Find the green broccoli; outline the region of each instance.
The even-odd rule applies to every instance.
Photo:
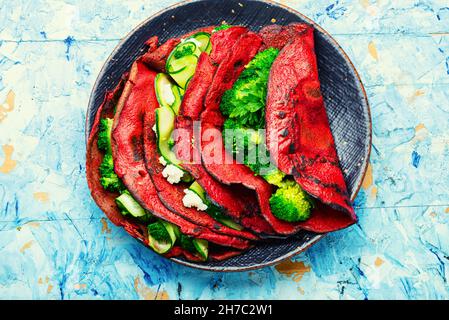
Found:
[[[231,89],[224,93],[220,107],[221,112],[228,117],[225,127],[230,128],[245,128],[258,129],[263,128],[265,124],[264,117],[265,106],[267,90],[267,84],[271,66],[280,51],[275,48],[270,48],[257,54],[251,62],[247,65],[242,73]]]
[[[221,24],[223,25],[218,26],[213,29],[212,33],[216,33],[215,32],[228,29],[232,27],[232,25],[229,25],[225,23]]]
[[[192,253],[194,253],[197,251],[193,243],[193,238],[188,236],[184,234],[181,234],[179,238],[179,245],[184,249]]]
[[[148,234],[158,242],[162,242],[171,243],[171,237],[163,223],[160,221],[158,221],[148,225],[147,230],[148,228]]]
[[[252,152],[258,153],[264,139],[260,136],[256,130],[264,128],[265,124],[265,108],[267,89],[267,83],[271,66],[280,51],[275,48],[270,48],[257,54],[251,62],[246,65],[244,70],[231,89],[225,92],[220,105],[220,109],[223,115],[227,117],[224,125],[224,129],[233,130],[233,150],[234,155],[244,153],[244,162],[257,174],[264,165],[260,163],[258,158],[253,161],[248,161],[248,155]]]
[[[279,169],[275,169],[267,174],[263,175],[263,177],[269,184],[274,185],[278,187],[281,187],[285,185],[285,181],[284,183],[283,180],[285,177],[286,176],[284,172],[280,171]]]
[[[286,180],[281,187],[277,189],[275,193],[271,196],[269,201],[272,212],[278,218],[285,221],[292,222],[304,221],[309,218],[313,207],[313,203],[307,193],[302,190],[301,187],[292,180]]]
[[[106,153],[111,153],[111,135],[113,123],[113,119],[109,118],[105,118],[100,120],[99,130],[98,137],[97,145],[100,150]]]
[[[99,168],[100,174],[100,182],[105,190],[113,192],[121,192],[125,190],[125,188],[122,182],[115,173],[112,155],[111,146],[111,135],[113,123],[113,119],[109,118],[105,118],[100,120],[100,125],[98,135],[98,139],[97,143],[99,149],[105,153],[101,164]]]
[[[122,182],[116,174],[114,170],[114,167],[112,155],[110,153],[106,153],[101,164],[99,168],[100,174],[100,182],[105,190],[113,192],[121,192],[125,190],[125,188]]]

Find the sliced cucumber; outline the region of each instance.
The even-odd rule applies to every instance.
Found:
[[[173,54],[175,59],[180,59],[180,58],[192,55],[199,56],[200,51],[200,47],[197,45],[201,45],[202,44],[198,42],[192,37],[191,37],[178,44],[173,50]]]
[[[142,208],[138,202],[127,192],[125,192],[115,199],[116,202],[119,208],[122,212],[123,213],[127,214],[128,213],[137,218],[144,217],[147,213],[144,208]]]
[[[166,62],[166,70],[181,88],[186,88],[195,71],[199,55],[203,52],[210,53],[211,47],[210,34],[203,32],[199,32],[184,40],[173,49]]]
[[[198,57],[194,55],[185,56],[178,59],[175,58],[173,52],[171,53],[167,60],[166,70],[181,88],[186,89],[188,82],[195,72],[197,63],[198,61]]]
[[[171,108],[175,114],[179,114],[179,109],[181,105],[183,93],[181,88],[177,86],[174,82],[171,77],[163,73],[158,73],[155,79],[155,90],[158,102],[161,107]]]
[[[182,89],[176,85],[173,85],[172,89],[172,93],[173,93],[175,99],[173,104],[171,106],[172,109],[177,116],[179,114],[179,110],[182,102],[183,94],[184,94]]]
[[[173,89],[174,84],[169,76],[163,73],[158,73],[155,79],[155,90],[157,98],[158,101],[160,106],[167,107],[171,107],[175,101],[176,99],[174,94]]]
[[[190,186],[188,189],[189,189],[197,194],[201,199],[205,204],[207,200],[206,201],[205,191],[202,187],[198,182],[194,181]]]
[[[164,226],[170,236],[172,244],[173,244],[176,242],[177,236],[179,233],[180,232],[178,227],[175,225],[166,221],[161,220],[161,222]]]
[[[169,142],[173,129],[174,129],[175,115],[172,109],[167,107],[161,107],[156,110],[156,122],[157,142],[158,150],[160,155],[169,163],[179,166],[180,162],[176,157],[175,153],[171,149]]]
[[[161,220],[148,225],[148,243],[151,248],[156,252],[160,254],[167,253],[173,246],[176,240],[175,232],[173,228],[166,222]]]
[[[151,248],[157,253],[160,254],[164,254],[166,253],[173,247],[170,241],[159,241],[154,238],[149,234],[148,237],[148,243]]]
[[[208,207],[207,212],[216,220],[226,226],[239,231],[243,230],[243,227],[235,222],[230,218],[223,214],[221,209],[217,206],[210,202],[206,197],[206,192],[198,182],[194,181],[188,189],[197,194],[201,199]]]
[[[224,217],[220,217],[222,218],[217,218],[217,222],[218,221],[224,225],[233,229],[236,230],[240,231],[243,230],[243,227],[237,223],[235,222],[230,218]]]
[[[208,241],[207,241],[203,239],[196,239],[196,238],[192,240],[193,244],[197,251],[203,259],[205,261],[207,260],[208,256]]]
[[[191,37],[191,38],[195,39],[197,43],[197,45],[200,51],[203,52],[210,53],[211,47],[211,43],[210,39],[211,35],[208,33],[204,32],[200,32],[195,34]],[[185,41],[188,41],[190,38],[189,38]]]

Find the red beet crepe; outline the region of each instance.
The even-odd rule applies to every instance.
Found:
[[[125,218],[118,209],[115,200],[120,194],[107,191],[103,188],[100,182],[100,178],[99,167],[103,160],[103,153],[99,150],[97,145],[100,120],[105,117],[112,118],[114,108],[123,90],[125,80],[122,80],[113,91],[106,93],[104,101],[98,109],[90,135],[87,143],[86,162],[86,177],[91,194],[94,200],[100,208],[114,224],[123,228],[134,237],[144,242],[146,241],[146,226],[135,220]]]
[[[218,233],[187,220],[168,209],[160,200],[154,185],[146,169],[144,158],[143,141],[143,117],[148,108],[153,104],[157,104],[154,88],[154,79],[157,73],[147,68],[142,62],[138,61],[132,65],[129,79],[125,86],[124,93],[118,102],[112,135],[112,150],[116,172],[135,199],[146,209],[158,217],[179,226],[182,232],[189,235],[216,243],[246,250],[249,244],[246,240]]]
[[[346,227],[357,220],[350,201],[343,175],[340,167],[335,145],[320,90],[317,63],[314,48],[313,28],[309,26],[295,36],[293,40],[284,47],[273,64],[270,73],[266,109],[267,147],[280,170],[288,174],[292,174],[299,185],[308,193],[319,200],[323,205],[314,210],[312,217],[300,225],[306,229],[318,232],[332,231]]]

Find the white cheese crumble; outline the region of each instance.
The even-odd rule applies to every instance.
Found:
[[[174,184],[179,183],[184,173],[184,171],[183,171],[176,166],[172,164],[171,164],[166,165],[166,166],[162,172],[163,177],[166,178],[169,183]]]
[[[202,200],[200,196],[191,190],[187,189],[184,189],[185,196],[182,199],[184,206],[189,208],[196,207],[198,210],[203,211],[207,209],[208,207]]]
[[[164,157],[162,156],[160,157],[159,158],[159,163],[160,163],[165,166],[167,165],[167,163]]]
[[[154,124],[152,128],[152,129],[156,134],[157,136],[157,131],[156,124]]]

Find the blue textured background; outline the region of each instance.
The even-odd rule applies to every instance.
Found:
[[[122,37],[148,16],[176,2],[171,0],[90,1],[72,0],[28,0],[14,1],[0,0],[0,298],[71,299],[187,299],[227,298],[342,299],[404,299],[449,298],[449,101],[449,5],[447,1],[411,0],[281,1],[310,17],[332,34],[352,59],[366,87],[371,106],[373,125],[373,145],[370,167],[356,202],[360,223],[345,230],[329,235],[306,252],[277,266],[249,272],[229,274],[203,272],[176,265],[159,257],[107,221],[91,199],[85,180],[84,120],[90,90],[104,61]]]

